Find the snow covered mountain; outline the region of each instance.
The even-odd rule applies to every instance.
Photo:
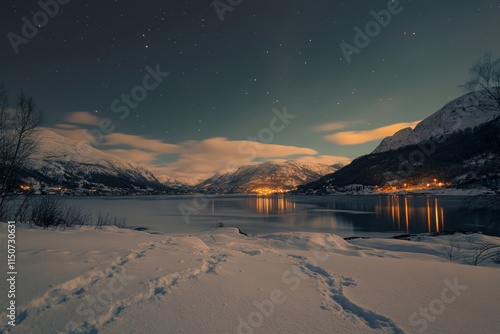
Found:
[[[426,140],[442,135],[448,135],[452,133],[466,129],[475,127],[493,119],[500,113],[498,104],[491,98],[484,93],[477,92],[464,95],[450,102],[438,111],[420,122],[414,129],[408,128],[402,129],[392,136],[386,137],[376,149],[371,153],[379,153],[393,150],[410,145],[414,145]]]
[[[267,162],[256,165],[243,166],[235,170],[228,170],[220,171],[212,177],[201,183],[196,187],[198,191],[213,193],[259,193],[263,194],[284,192],[295,188],[300,185],[316,180],[325,175],[335,172],[338,168],[322,164],[314,164],[295,161],[287,161],[283,162]]]
[[[158,189],[164,187],[149,170],[131,163],[82,143],[66,138],[46,129],[41,129],[38,136],[39,140],[38,150],[30,159],[29,169],[26,173],[26,177],[52,185],[61,185],[75,187],[100,185],[105,187],[128,188],[147,188]]]
[[[194,186],[198,184],[203,181],[205,180],[203,179],[186,177],[174,178],[162,175],[161,176],[157,176],[158,181],[163,184],[170,187],[175,188],[189,188]]]
[[[318,180],[299,187],[296,193],[309,194],[326,194],[339,189],[350,189],[351,185],[382,186],[390,184],[404,184],[417,185],[428,180],[441,180],[457,188],[476,187],[484,187],[500,192],[500,110],[496,102],[484,94],[473,94],[465,95],[449,103],[444,107],[421,122],[414,129],[406,128],[399,131],[394,135],[385,139],[374,152],[357,158],[348,165],[336,172],[325,176]],[[434,137],[431,146],[427,141]]]

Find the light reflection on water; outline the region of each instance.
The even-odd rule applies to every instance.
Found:
[[[268,216],[271,215],[278,215],[296,211],[296,201],[284,195],[277,195],[273,196],[265,195],[255,195],[257,196],[246,197],[246,201],[240,202],[233,202],[234,197],[230,197],[227,199],[227,203],[220,203],[223,199],[220,197],[210,201],[212,215],[216,215],[217,211],[227,209],[228,207],[246,209],[254,211],[260,214]]]
[[[412,196],[395,196],[388,196],[385,200],[381,195],[379,198],[375,208],[377,219],[385,220],[386,217],[390,217],[390,219],[393,224],[397,224],[399,231],[405,231],[410,234],[410,225],[421,225],[423,221],[427,222],[425,232],[440,232],[446,230],[445,225],[445,209],[439,202],[439,198],[425,198],[425,207],[415,204]]]
[[[263,196],[226,196],[211,198],[205,207],[198,207],[192,211],[187,223],[179,209],[180,205],[193,206],[193,196],[163,196],[100,198],[76,198],[67,200],[81,206],[127,217],[129,227],[143,226],[159,232],[176,232],[180,233],[213,229],[219,221],[226,226],[237,226],[246,232],[256,234],[290,231],[301,231],[334,233],[341,236],[368,235],[378,232],[393,234],[434,232],[454,230],[482,230],[488,234],[500,236],[500,229],[498,225],[492,225],[485,230],[484,226],[488,224],[493,216],[493,211],[475,211],[462,208],[463,198],[459,197],[411,196],[393,196],[389,195],[371,196],[291,196],[285,195]]]
[[[252,210],[265,216],[277,216],[279,221],[286,223],[291,227],[307,226],[314,229],[324,230],[330,228],[335,231],[384,232],[410,233],[437,232],[456,230],[481,230],[483,226],[479,222],[489,222],[491,212],[475,212],[463,209],[462,204],[463,199],[427,196],[402,196],[392,195],[370,196],[337,196],[312,198],[308,197],[295,197],[282,195],[266,196],[249,197],[240,205],[245,209]],[[499,235],[498,229],[486,233]]]
[[[295,211],[296,207],[295,201],[291,200],[283,195],[271,196],[273,197],[265,196],[260,196],[254,197],[249,199],[250,205],[254,205],[257,212],[268,215],[271,214],[282,214],[286,212],[291,212]]]

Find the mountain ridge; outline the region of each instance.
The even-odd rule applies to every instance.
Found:
[[[376,187],[398,184],[421,184],[431,180],[438,179],[455,187],[467,187],[484,186],[493,190],[500,189],[500,123],[500,112],[498,104],[482,93],[469,93],[452,101],[422,121],[412,130],[407,128],[399,130],[395,135],[385,138],[373,152],[359,157],[343,168],[318,180],[299,187],[296,193],[319,193],[323,194],[354,185]]]
[[[411,145],[440,136],[451,134],[458,131],[478,126],[495,118],[499,112],[499,107],[496,101],[483,92],[473,92],[461,96],[449,102],[443,107],[417,124],[414,129],[409,128],[405,128],[398,131],[392,136],[386,137],[382,141],[372,153],[379,153],[388,151]]]
[[[276,193],[285,192],[294,189],[300,185],[310,182],[337,170],[335,167],[322,164],[304,163],[305,162],[287,160],[283,162],[270,161],[258,164],[242,166],[234,170],[219,171],[210,178],[202,182],[196,186],[196,190],[201,192],[216,193]]]
[[[29,160],[28,168],[24,173],[24,178],[31,178],[52,185],[68,186],[74,188],[91,187],[95,186],[133,189],[137,188],[144,189],[162,189],[166,187],[159,182],[151,171],[143,167],[134,164],[85,144],[62,136],[45,128],[39,130],[38,139],[39,145],[37,150]]]

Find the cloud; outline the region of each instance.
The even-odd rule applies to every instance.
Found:
[[[100,118],[96,116],[89,113],[89,112],[82,111],[80,112],[73,112],[68,115],[65,119],[65,122],[81,125],[98,125],[100,120]]]
[[[311,148],[273,144],[267,144],[244,140],[232,140],[222,137],[216,137],[198,141],[188,141],[177,144],[166,143],[160,140],[121,133],[112,133],[104,136],[103,143],[97,148],[126,160],[142,166],[152,171],[156,176],[164,176],[176,179],[181,178],[201,180],[210,177],[218,170],[230,168],[236,168],[244,165],[255,164],[259,161],[264,161],[296,158],[306,161],[330,164],[344,162],[348,158],[319,156],[317,151]],[[49,129],[65,137],[91,145],[91,137],[87,136],[85,130],[62,124],[54,128]],[[162,158],[168,154],[175,155],[176,160],[172,162],[161,162]]]
[[[116,156],[122,159],[144,167],[149,168],[147,169],[153,168],[157,165],[155,162],[158,156],[158,154],[154,152],[149,152],[141,150],[133,149],[113,149],[111,150],[106,150],[105,152]]]
[[[72,124],[56,124],[55,127],[61,129],[65,129],[72,130],[80,128],[76,125]]]
[[[349,159],[344,157],[320,156],[317,151],[309,148],[274,144],[264,144],[260,142],[232,140],[222,137],[216,137],[198,141],[187,141],[176,145],[164,143],[160,141],[147,138],[119,133],[105,135],[104,147],[125,145],[131,147],[130,149],[106,149],[107,152],[150,169],[158,177],[163,176],[175,178],[202,180],[212,176],[217,170],[237,168],[244,165],[255,164],[259,161],[278,160],[294,157],[301,161],[330,164],[339,163],[348,163]],[[161,154],[177,154],[177,158],[174,162],[163,163],[158,160]]]
[[[48,129],[57,133],[60,135],[76,141],[91,145],[93,139],[92,136],[88,136],[82,126],[98,126],[100,119],[96,116],[88,112],[82,111],[77,112],[71,112],[68,116],[64,118],[64,123],[57,124],[53,127]]]
[[[136,149],[163,154],[174,153],[178,152],[180,148],[178,145],[170,144],[162,142],[161,140],[151,139],[135,135],[130,135],[122,133],[110,133],[112,134],[105,135],[104,138],[103,146],[117,146],[124,145]]]
[[[65,137],[88,144],[92,144],[92,140],[96,139],[92,134],[88,134],[84,127],[89,125],[94,126],[99,126],[100,118],[88,112],[81,111],[79,112],[72,112],[64,119],[65,123],[56,124],[51,130]],[[177,145],[168,144],[158,140],[145,138],[140,136],[124,134],[125,133],[112,133],[104,136],[104,140],[100,148],[112,146],[127,146],[133,149],[137,149],[164,154],[172,153],[178,151]],[[120,152],[118,149],[116,152]]]
[[[323,124],[313,127],[313,131],[318,132],[325,132],[334,131],[347,128],[353,125],[358,124],[362,121],[347,121],[345,122],[335,122],[324,124]]]
[[[417,121],[413,122],[406,122],[393,124],[385,126],[371,130],[359,131],[346,131],[324,136],[325,140],[341,145],[355,145],[362,144],[373,141],[382,139],[388,136],[391,136],[401,129],[409,127],[413,128],[421,121]]]
[[[245,165],[254,164],[256,160],[272,160],[296,156],[313,156],[318,154],[314,149],[274,144],[266,144],[249,141],[234,141],[221,137],[216,137],[198,141],[188,141],[180,144],[181,149],[178,151],[179,159],[162,167],[151,168],[157,174],[177,178],[195,178],[202,179],[210,177],[217,171],[222,169],[235,168]]]
[[[97,148],[126,160],[147,168],[157,175],[173,178],[195,179],[199,180],[208,178],[220,169],[236,168],[244,165],[255,164],[262,161],[297,159],[306,162],[312,162],[330,164],[348,162],[349,158],[319,155],[317,151],[311,148],[274,144],[267,144],[245,140],[232,140],[222,137],[215,137],[197,141],[188,141],[177,144],[166,143],[157,139],[153,139],[142,136],[116,132],[104,135],[102,143]],[[99,118],[87,112],[74,112],[65,118],[65,122],[57,125],[50,130],[68,138],[88,144],[92,144],[93,136],[87,134],[85,128],[99,123]],[[165,162],[164,157],[169,154],[176,160],[172,162]]]

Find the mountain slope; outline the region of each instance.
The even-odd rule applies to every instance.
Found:
[[[470,187],[485,186],[495,190],[500,189],[500,111],[495,102],[481,93],[478,98],[473,94],[466,94],[450,103],[418,124],[413,131],[409,128],[398,131],[394,136],[386,138],[373,153],[357,158],[349,165],[312,183],[299,187],[298,193],[327,193],[336,188],[340,188],[355,184],[371,186],[380,186],[397,183],[402,184],[406,183],[416,185],[435,179],[448,182],[457,187]]]
[[[124,188],[149,188],[158,189],[163,187],[149,170],[131,163],[82,143],[66,138],[46,129],[41,129],[39,135],[39,146],[37,151],[30,160],[29,169],[25,172],[25,177],[31,177],[38,181],[42,181],[48,184],[76,187],[84,185],[98,184],[109,187]]]
[[[500,190],[500,120],[498,119],[486,123],[473,129],[467,129],[448,135],[444,141],[438,144],[427,155],[422,149],[423,145],[412,145],[381,153],[365,155],[356,159],[349,165],[312,183],[299,187],[298,193],[317,193],[322,194],[329,193],[328,189],[340,188],[355,184],[370,186],[380,186],[397,183],[419,184],[435,179],[450,183],[456,187],[471,187],[484,186],[494,190]],[[424,160],[412,163],[410,158],[416,152],[421,152]]]
[[[242,166],[236,170],[227,170],[217,173],[212,177],[201,183],[196,187],[198,191],[213,193],[263,193],[282,192],[294,189],[298,186],[318,179],[324,175],[334,172],[338,168],[321,164],[311,164],[294,161],[288,161],[284,162],[266,162],[261,164],[255,165]]]
[[[437,136],[446,135],[462,130],[475,127],[491,120],[497,116],[499,112],[499,108],[495,101],[484,93],[468,93],[450,102],[438,111],[420,122],[414,129],[408,128],[402,129],[392,136],[385,138],[377,148],[371,153],[379,153],[397,149],[403,147],[421,142]]]

